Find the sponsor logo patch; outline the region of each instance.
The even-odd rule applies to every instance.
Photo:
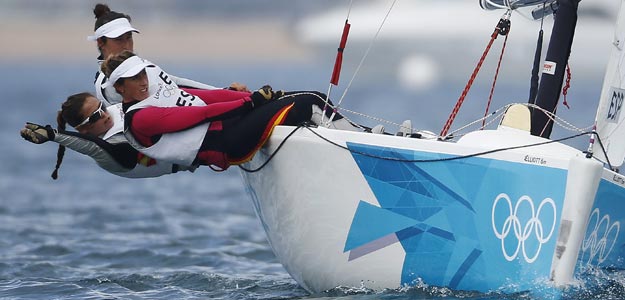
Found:
[[[545,61],[543,66],[543,70],[542,72],[546,74],[554,75],[556,71],[556,67],[557,65],[555,62]]]

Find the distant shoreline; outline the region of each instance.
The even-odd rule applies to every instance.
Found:
[[[178,18],[175,22],[159,23],[132,22],[142,33],[135,35],[135,50],[151,60],[174,59],[184,62],[192,62],[200,60],[204,62],[221,62],[230,60],[238,63],[288,61],[308,61],[311,56],[311,51],[300,45],[290,35],[286,24],[278,22],[212,22],[182,21]],[[93,21],[89,19],[74,19],[70,21],[56,21],[45,23],[36,23],[31,19],[19,20],[14,18],[5,21],[9,26],[0,26],[0,37],[6,42],[0,51],[0,62],[32,60],[36,61],[43,60],[65,61],[88,60],[97,58],[97,50],[94,42],[87,41],[86,37],[92,33],[91,28]]]

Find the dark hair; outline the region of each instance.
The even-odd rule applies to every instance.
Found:
[[[109,79],[113,71],[127,59],[136,55],[132,51],[125,50],[118,54],[111,55],[105,59],[105,60],[101,65],[101,72]],[[124,79],[125,78],[121,78],[113,84],[122,84]]]
[[[110,10],[107,4],[97,3],[93,10],[96,20],[94,28],[94,31],[103,25],[107,23],[116,19],[122,18],[126,18],[130,23],[131,19],[129,15]]]
[[[87,92],[79,93],[78,94],[70,95],[62,105],[61,110],[57,114],[58,131],[64,131],[67,123],[73,127],[79,125],[83,120],[83,116],[81,116],[81,111],[87,97],[93,97],[93,95]],[[60,144],[57,153],[57,163],[51,177],[56,180],[58,177],[58,171],[62,162],[66,147]]]
[[[94,31],[103,25],[107,23],[116,19],[122,18],[126,18],[130,23],[131,19],[129,15],[110,10],[107,4],[97,3],[93,10],[96,19],[94,27]],[[101,43],[106,43],[107,37],[104,36],[99,38],[103,42]],[[100,47],[98,50],[102,53]]]

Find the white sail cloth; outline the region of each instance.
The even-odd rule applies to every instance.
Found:
[[[625,113],[621,112],[625,108],[623,104],[625,96],[625,53],[624,49],[625,39],[625,14],[622,9],[619,14],[616,29],[612,46],[612,52],[607,66],[599,104],[596,117],[597,132],[606,151],[609,160],[613,167],[620,166],[625,158]],[[598,142],[594,142],[593,151],[595,157],[605,161],[606,157]],[[625,1],[621,0],[621,7]]]

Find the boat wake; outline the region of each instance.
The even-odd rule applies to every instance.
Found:
[[[453,290],[447,287],[431,286],[418,279],[412,284],[396,289],[387,289],[380,291],[368,288],[365,283],[358,287],[341,286],[325,291],[317,296],[334,298],[361,299],[450,299],[506,299],[510,300],[525,299],[559,299],[563,300],[602,299],[625,299],[625,270],[614,270],[589,267],[581,273],[579,278],[564,289],[558,289],[549,284],[547,279],[537,281],[530,291],[511,293],[506,291],[515,289],[513,283],[498,290],[484,293],[476,291]]]

